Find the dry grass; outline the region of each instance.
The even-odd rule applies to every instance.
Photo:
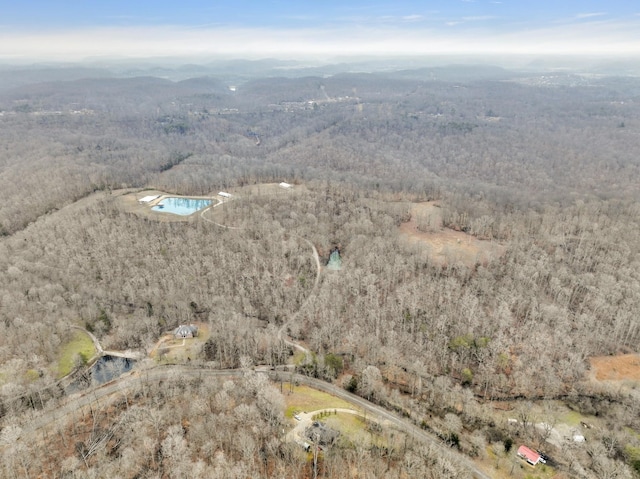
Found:
[[[296,411],[301,411],[310,412],[323,409],[340,408],[352,409],[353,407],[350,403],[324,392],[302,385],[297,386],[287,382],[282,385],[282,391],[285,399],[286,409],[285,415],[291,418]]]
[[[303,192],[309,191],[304,185],[295,185],[290,189],[281,188],[278,183],[264,183],[228,189],[227,191],[232,195],[231,199],[224,200],[225,205],[210,209],[204,214],[207,219],[228,227],[235,228],[240,228],[242,225],[242,219],[247,217],[247,212],[242,209],[251,208],[252,200],[263,197],[293,197]]]
[[[261,184],[257,184],[240,187],[229,190],[231,194],[244,197],[249,196],[280,195],[289,195],[298,193],[304,191],[308,191],[304,185],[295,185],[290,189],[284,189],[279,187],[279,183],[263,183]]]
[[[640,355],[636,354],[626,354],[617,356],[603,356],[590,358],[590,363],[594,378],[599,381],[640,381]]]
[[[473,461],[494,479],[566,479],[567,476],[544,464],[539,464],[534,467],[529,465],[525,462],[517,457],[515,453],[517,448],[514,444],[514,447],[508,454],[497,457],[490,447],[487,448],[487,459]]]
[[[425,202],[411,205],[411,220],[400,225],[399,229],[402,237],[411,244],[419,244],[431,261],[440,264],[449,264],[460,262],[470,267],[477,263],[483,263],[488,262],[500,256],[504,251],[504,247],[497,243],[478,239],[461,231],[456,231],[443,227],[440,209],[435,202]],[[418,224],[427,225],[427,232],[418,229]]]

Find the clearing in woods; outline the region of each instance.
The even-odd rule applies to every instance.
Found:
[[[411,219],[407,222],[401,224],[399,228],[401,235],[411,244],[417,244],[423,246],[423,250],[432,261],[441,265],[459,262],[471,267],[478,263],[487,263],[503,254],[505,248],[501,245],[494,241],[480,240],[471,235],[444,227],[441,212],[436,201],[411,204]]]
[[[294,413],[298,411],[314,411],[324,409],[342,408],[353,409],[353,407],[350,403],[332,395],[304,385],[296,385],[289,382],[283,382],[281,386],[285,400],[286,408],[285,417],[293,417]]]
[[[210,329],[208,323],[197,322],[193,323],[198,329],[198,333],[196,337],[192,338],[176,338],[172,332],[168,332],[163,335],[149,353],[150,357],[160,361],[171,363],[188,361],[201,357],[204,345],[210,336]]]
[[[607,380],[623,380],[640,381],[640,355],[636,354],[626,354],[615,356],[603,356],[590,358],[590,363],[594,378],[600,381]]]
[[[92,341],[88,334],[82,331],[75,331],[71,339],[61,347],[59,360],[57,366],[57,377],[63,377],[72,372],[74,368],[78,366],[75,362],[77,358],[85,363],[95,355],[96,350]]]

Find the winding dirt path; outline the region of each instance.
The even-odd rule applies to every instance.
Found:
[[[293,340],[284,334],[285,329],[295,320],[304,309],[309,300],[315,293],[319,285],[321,276],[321,265],[318,251],[314,244],[310,241],[303,237],[298,235],[293,235],[308,244],[312,251],[313,257],[316,264],[316,274],[313,287],[309,294],[305,299],[299,309],[291,315],[287,321],[285,321],[278,331],[278,338],[282,340],[286,345],[304,353],[306,355],[310,354],[310,350]],[[228,202],[233,201],[233,197],[225,200],[217,200],[218,203],[203,210],[199,215],[203,220],[225,229],[236,230],[240,230],[244,228],[238,227],[230,226],[218,223],[206,217],[204,213]]]
[[[304,430],[312,424],[314,416],[325,412],[337,412],[355,415],[364,417],[366,415],[359,411],[353,409],[339,408],[328,408],[307,412],[302,412],[295,414],[299,419],[296,418],[296,426],[286,434],[286,440],[290,442],[293,441],[299,443],[307,441],[304,435]]]
[[[35,411],[31,414],[22,416],[24,420],[21,424],[13,417],[13,424],[21,428],[19,436],[26,440],[28,435],[54,424],[58,421],[64,420],[84,407],[96,405],[110,400],[112,396],[118,394],[127,395],[148,383],[164,381],[178,375],[184,379],[199,379],[229,377],[241,377],[247,373],[243,370],[214,370],[203,366],[189,367],[181,365],[169,365],[133,371],[91,390],[69,396],[53,410]],[[409,434],[415,439],[438,448],[442,457],[448,457],[465,467],[475,479],[491,479],[477,465],[464,455],[452,450],[438,439],[406,419],[332,384],[316,379],[293,373],[287,373],[289,378],[342,399],[382,421],[386,421]],[[317,270],[313,288],[299,309],[293,313],[278,331],[279,337],[287,344],[309,355],[309,349],[283,336],[287,325],[298,317],[320,284],[321,265],[317,249],[310,241],[298,236],[311,247]],[[306,413],[294,430],[290,432],[292,441],[300,437],[300,432],[310,423],[312,416],[323,410]],[[282,371],[270,371],[258,367],[255,374],[268,374],[271,380],[277,380]],[[203,216],[205,212],[223,203],[219,203],[203,211],[200,216],[204,220],[226,229],[242,229],[219,224]],[[341,412],[353,414],[363,414],[354,409],[336,409]],[[104,352],[96,338],[91,335],[97,350]]]

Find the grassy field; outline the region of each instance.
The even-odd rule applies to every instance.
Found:
[[[282,389],[286,404],[285,416],[291,418],[295,412],[300,411],[310,412],[322,409],[339,408],[345,408],[354,409],[351,404],[341,399],[331,395],[303,385],[298,386],[285,382]]]
[[[61,350],[56,372],[58,377],[62,377],[67,375],[73,370],[74,364],[74,358],[78,353],[82,356],[85,362],[92,358],[96,352],[95,348],[91,339],[87,334],[81,331],[77,331],[69,342],[63,345]]]
[[[331,411],[331,409],[350,409],[362,413],[357,408],[342,399],[306,386],[293,386],[289,383],[284,383],[282,391],[286,402],[285,416],[291,419],[296,412],[311,412],[321,410],[328,410],[326,414],[313,418],[340,432],[340,441],[345,445],[358,444],[365,447],[377,446],[382,447],[388,447],[389,441],[393,441],[394,447],[398,447],[404,436],[397,431],[379,426],[376,421],[361,415],[338,411]]]
[[[359,415],[338,412],[337,414],[331,414],[319,419],[330,427],[340,431],[340,440],[347,448],[356,445],[367,448],[374,447],[386,448],[391,447],[395,450],[399,450],[405,444],[406,434],[388,426],[383,427],[377,422]]]
[[[579,412],[572,410],[568,410],[561,418],[561,422],[565,423],[570,426],[574,427],[579,425],[584,418]]]

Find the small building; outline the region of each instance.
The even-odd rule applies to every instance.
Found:
[[[218,196],[228,199],[232,197],[232,195],[226,192],[225,192],[222,191],[218,193]]]
[[[541,460],[541,455],[526,446],[522,445],[518,449],[517,453],[518,457],[520,457],[533,466],[537,465]]]
[[[148,195],[150,196],[146,196],[138,200],[139,203],[143,203],[147,204],[151,202],[160,197],[160,195]]]
[[[289,184],[285,182],[281,182],[280,184],[279,182],[279,187],[283,188],[284,189],[289,189],[293,188],[293,185]]]
[[[181,325],[176,328],[173,333],[175,338],[180,339],[191,338],[196,337],[198,333],[198,329],[195,325],[191,324],[192,325]]]

